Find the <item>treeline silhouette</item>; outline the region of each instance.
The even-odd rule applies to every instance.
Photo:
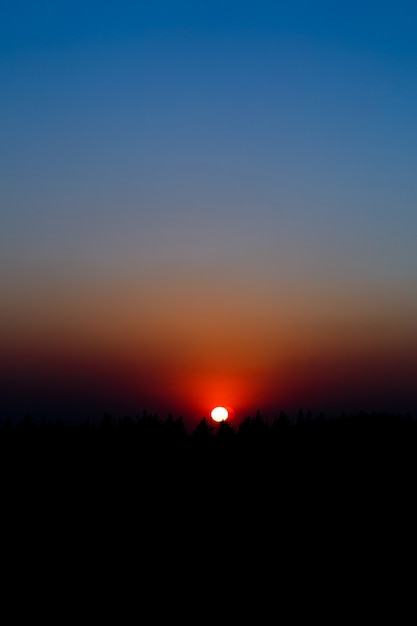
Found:
[[[106,412],[98,422],[87,420],[77,424],[56,420],[34,420],[28,415],[15,424],[5,420],[0,427],[0,455],[4,474],[11,480],[19,475],[36,476],[38,472],[46,479],[59,473],[71,478],[86,479],[94,473],[98,484],[101,478],[110,481],[123,475],[126,482],[136,479],[150,484],[158,480],[160,485],[176,478],[177,482],[187,484],[198,475],[200,480],[224,482],[232,479],[236,485],[254,477],[270,485],[272,481],[302,484],[318,481],[323,485],[334,479],[347,480],[359,475],[363,478],[373,472],[390,472],[392,476],[404,473],[409,477],[416,475],[417,445],[417,421],[409,415],[378,412],[362,412],[329,418],[300,409],[295,420],[290,420],[282,410],[274,420],[267,420],[259,411],[253,416],[248,416],[235,426],[230,420],[217,424],[203,417],[189,433],[181,416],[177,418],[170,414],[164,419],[153,413],[115,418]]]
[[[247,416],[236,425],[230,421],[216,423],[203,417],[191,432],[187,429],[182,416],[176,418],[170,413],[164,420],[156,413],[144,412],[133,417],[127,416],[115,418],[106,411],[98,421],[88,419],[80,422],[43,418],[36,420],[28,414],[18,421],[5,420],[0,423],[0,447],[3,455],[15,446],[14,452],[21,446],[29,455],[42,448],[44,452],[59,448],[61,452],[66,447],[73,451],[79,446],[78,452],[88,448],[90,452],[113,448],[113,452],[120,451],[140,456],[150,449],[154,452],[159,448],[166,453],[179,447],[184,451],[194,448],[209,449],[217,453],[225,452],[232,453],[238,449],[280,454],[288,450],[294,453],[298,447],[305,453],[319,447],[323,453],[331,443],[333,449],[355,451],[363,450],[372,455],[385,446],[400,444],[407,447],[414,446],[417,435],[417,420],[408,414],[384,412],[361,412],[326,418],[323,413],[315,415],[309,410],[300,409],[295,420],[291,420],[283,410],[272,420],[267,418],[258,410],[254,416]]]

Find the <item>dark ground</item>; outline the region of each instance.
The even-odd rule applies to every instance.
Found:
[[[3,547],[12,550],[12,561],[35,580],[40,576],[40,565],[47,566],[48,581],[56,576],[68,590],[68,572],[74,572],[71,585],[92,584],[105,572],[109,586],[123,578],[136,581],[136,592],[141,598],[145,588],[172,590],[179,585],[184,598],[197,595],[239,597],[241,611],[256,593],[278,600],[290,583],[291,592],[315,588],[315,598],[324,599],[335,584],[355,599],[379,576],[396,580],[409,568],[414,571],[414,539],[416,532],[417,422],[405,415],[361,414],[338,419],[304,418],[292,425],[283,416],[268,426],[260,416],[248,417],[236,430],[226,422],[213,429],[203,420],[192,434],[187,434],[180,419],[161,420],[152,415],[113,421],[108,415],[96,426],[86,423],[71,428],[60,422],[36,423],[27,418],[15,427],[4,425],[0,432]],[[167,609],[163,603],[155,602],[154,611]]]

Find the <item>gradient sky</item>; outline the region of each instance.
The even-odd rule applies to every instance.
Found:
[[[417,410],[417,4],[409,1],[292,2],[78,1],[2,1],[0,24],[0,329],[1,417],[31,415],[96,415],[170,411],[196,423],[216,404],[231,406],[240,417],[260,409],[270,415],[300,407],[327,410]]]

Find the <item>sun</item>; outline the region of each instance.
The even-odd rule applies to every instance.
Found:
[[[227,420],[229,414],[228,410],[224,407],[220,406],[216,406],[211,412],[211,416],[213,420],[217,422],[221,422]]]

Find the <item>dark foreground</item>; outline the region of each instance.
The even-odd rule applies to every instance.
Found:
[[[323,593],[341,577],[356,584],[380,572],[397,577],[413,559],[413,542],[416,531],[417,422],[403,415],[361,414],[338,419],[303,419],[292,425],[283,417],[268,425],[258,416],[246,419],[237,430],[225,423],[213,430],[204,419],[192,434],[187,434],[181,420],[143,416],[139,419],[112,420],[108,415],[96,427],[88,423],[69,428],[60,422],[37,424],[26,418],[18,427],[4,425],[0,432],[2,518],[3,544],[14,549],[35,577],[40,562],[48,563],[49,573],[76,568],[76,581],[106,573],[115,580],[133,570],[133,577],[165,589],[180,584],[185,597],[192,593],[237,592],[250,595],[261,582],[265,593],[272,583],[277,594],[278,581],[292,582],[292,587],[320,584]],[[398,569],[398,557],[406,562]]]
[[[139,419],[112,420],[108,415],[96,426],[86,423],[72,428],[58,422],[37,424],[26,418],[15,428],[4,426],[0,433],[1,475],[3,498],[30,526],[48,512],[51,529],[60,519],[69,529],[89,519],[96,531],[111,518],[119,522],[124,519],[128,527],[147,528],[150,532],[160,527],[166,535],[179,529],[192,533],[200,529],[209,536],[226,533],[233,537],[252,528],[259,532],[273,534],[284,528],[302,527],[303,533],[322,532],[325,527],[336,532],[339,524],[364,524],[369,514],[377,524],[389,513],[407,517],[408,509],[414,506],[417,471],[417,424],[413,419],[402,416],[362,414],[333,420],[318,419],[304,420],[292,425],[282,418],[269,426],[259,416],[246,419],[237,430],[225,423],[214,429],[203,419],[192,434],[187,434],[180,419],[159,420],[156,416],[143,416]]]

